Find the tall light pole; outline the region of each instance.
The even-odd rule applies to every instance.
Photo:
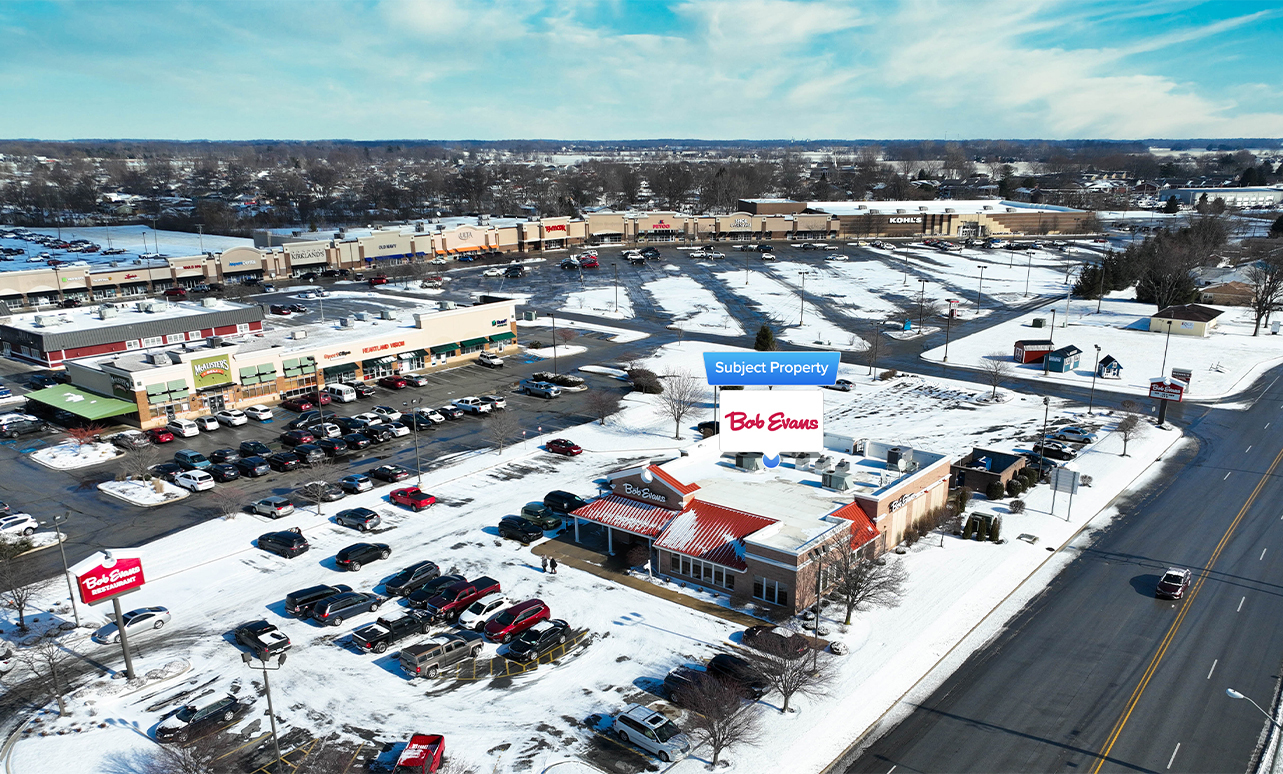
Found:
[[[272,731],[272,738],[276,759],[276,765],[273,771],[279,774],[281,767],[282,759],[275,719],[268,672],[279,670],[285,662],[287,654],[283,652],[279,654],[276,667],[269,667],[266,659],[260,659],[260,664],[257,668],[253,666],[254,655],[246,651],[242,655],[243,662],[251,667],[260,669],[263,675],[265,693],[267,698],[270,724]]]
[[[557,333],[555,325],[555,316],[550,312],[549,317],[551,321],[552,329],[552,340],[554,360],[554,375],[558,374],[557,359]]]
[[[951,327],[953,316],[953,309],[951,305],[947,319],[946,338],[946,342],[943,360],[942,362],[947,363],[948,357],[948,351],[951,335]]]
[[[1166,338],[1162,366],[1160,369],[1160,376],[1166,376],[1166,362],[1170,340],[1172,320],[1168,319],[1166,322],[1167,327],[1166,334]]]
[[[976,308],[977,314],[980,310],[981,296],[983,284],[983,273],[986,267],[981,266],[980,271],[978,289],[977,293]]]
[[[1273,716],[1253,700],[1235,689],[1227,687],[1225,692],[1228,697],[1235,700],[1244,699],[1248,701],[1268,718],[1272,725],[1277,729],[1283,729],[1283,727],[1275,720]]]
[[[1030,280],[1032,261],[1032,251],[1028,256],[1027,272],[1025,294],[1026,299],[1029,295],[1029,290]]]
[[[801,279],[801,309],[799,317],[799,325],[800,327],[803,323],[805,304],[805,278],[809,272],[799,272]]]
[[[611,263],[614,274],[614,293],[615,297],[614,306],[614,311],[618,314],[618,270],[616,261]]]
[[[63,536],[60,529],[60,524],[70,519],[70,511],[66,511],[62,516],[55,516],[48,522],[43,522],[46,526],[50,524],[55,526],[64,572],[68,587],[70,601],[76,626],[81,626],[75,599],[75,591],[71,580],[63,543]]]
[[[1049,410],[1049,397],[1044,396],[1043,400],[1044,408],[1044,430],[1043,435],[1039,443],[1039,455],[1040,459],[1039,478],[1043,473],[1043,469],[1045,466],[1045,454],[1047,438],[1047,430]]]
[[[421,419],[417,414],[417,405],[421,403],[422,398],[416,398],[408,401],[403,401],[403,407],[407,408],[412,417],[411,426],[414,434],[415,446],[416,474],[416,485],[421,485],[421,472],[420,457],[419,434],[420,430],[419,425]],[[423,418],[425,422],[427,418]]]
[[[1095,349],[1095,365],[1093,371],[1092,382],[1089,403],[1089,415],[1091,415],[1094,405],[1094,389],[1098,372],[1099,366],[1101,347],[1097,344],[1093,345]]]
[[[919,332],[922,332],[924,323],[925,305],[925,287],[926,279],[921,279],[919,314]]]

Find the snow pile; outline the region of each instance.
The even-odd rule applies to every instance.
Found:
[[[30,458],[40,464],[53,469],[68,470],[86,467],[113,460],[123,455],[123,452],[110,443],[106,442],[89,443],[79,445],[73,442],[67,442],[54,446],[36,450],[30,454]]]
[[[98,489],[107,494],[138,506],[151,507],[183,499],[189,496],[190,491],[156,478],[147,482],[137,478],[123,481],[109,481],[98,484]],[[156,482],[159,482],[160,492],[156,491]]]
[[[635,317],[632,302],[626,288],[621,287],[617,289],[613,286],[605,286],[575,291],[568,294],[561,308],[562,312],[571,312],[617,319],[629,319]]]

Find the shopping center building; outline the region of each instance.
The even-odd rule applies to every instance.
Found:
[[[175,418],[189,418],[222,410],[271,403],[287,397],[309,393],[334,382],[366,381],[396,374],[439,370],[469,363],[484,351],[506,354],[516,347],[515,302],[506,301],[452,309],[424,310],[401,319],[401,312],[388,310],[378,317],[350,318],[312,326],[250,331],[176,342],[172,345],[63,362],[71,383],[83,392],[124,401],[119,418],[149,429]],[[60,407],[76,413],[76,403]]]

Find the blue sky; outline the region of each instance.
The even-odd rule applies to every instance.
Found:
[[[1283,5],[1278,2],[1195,2],[1139,0],[1128,2],[941,2],[742,0],[631,1],[627,0],[425,0],[421,2],[10,2],[0,4],[0,136],[9,138],[346,139],[946,138],[1081,138],[1283,136]]]

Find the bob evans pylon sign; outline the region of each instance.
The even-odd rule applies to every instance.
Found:
[[[105,601],[143,586],[145,581],[141,559],[137,557],[105,557],[97,564],[82,572],[77,572],[77,583],[81,599],[84,604],[90,605]]]

